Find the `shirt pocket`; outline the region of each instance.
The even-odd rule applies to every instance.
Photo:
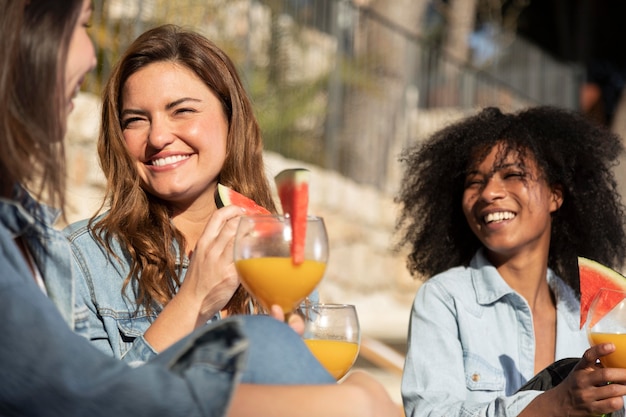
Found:
[[[152,322],[150,318],[143,316],[144,317],[126,318],[120,318],[116,319],[117,328],[118,328],[122,346],[127,349],[134,341],[138,337],[144,334],[150,326]]]
[[[506,380],[502,369],[493,366],[481,357],[471,353],[465,352],[464,356],[465,380],[468,391],[499,391],[503,392],[506,384]]]

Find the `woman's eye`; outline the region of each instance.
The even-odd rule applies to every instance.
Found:
[[[137,117],[132,118],[124,119],[121,124],[122,129],[125,129],[131,126],[132,126],[133,123],[136,123],[140,121],[141,119]]]
[[[510,172],[505,174],[504,177],[506,179],[519,179],[524,177],[526,175],[522,172],[521,172],[513,171],[515,172]]]
[[[465,184],[465,188],[471,188],[480,186],[483,182],[481,179],[475,178],[471,178],[473,179],[466,179]]]
[[[189,108],[180,108],[175,110],[175,114],[193,113],[195,113],[195,109]]]

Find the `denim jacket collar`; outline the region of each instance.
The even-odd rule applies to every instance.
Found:
[[[40,204],[32,198],[28,192],[23,187],[16,185],[13,190],[13,195],[11,199],[0,197],[0,209],[3,215],[1,219],[2,223],[12,233],[15,238],[36,233],[45,234],[49,232],[49,225],[53,224],[60,212],[51,208]]]
[[[21,237],[28,247],[39,270],[44,278],[47,293],[57,306],[66,322],[72,327],[74,322],[74,290],[69,253],[69,245],[65,238],[51,226],[61,212],[37,202],[23,187],[16,185],[13,191],[13,199],[0,198],[0,221],[10,232],[14,238]]]
[[[487,259],[484,253],[484,249],[481,248],[471,260],[470,265],[473,287],[475,290],[477,302],[482,305],[487,305],[493,303],[508,294],[517,294],[501,277],[495,267]],[[557,311],[574,311],[579,310],[579,303],[572,289],[550,269],[548,268],[546,278],[555,298],[557,305]],[[577,315],[565,314],[561,317],[563,317],[569,328],[574,331],[579,330],[579,323],[574,319]]]

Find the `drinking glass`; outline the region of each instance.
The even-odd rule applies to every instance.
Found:
[[[626,368],[626,292],[617,290],[601,288],[591,302],[586,321],[587,334],[591,345],[603,343],[613,343],[617,349],[612,353],[600,358],[600,362],[606,367],[611,367]]]
[[[253,295],[268,312],[273,304],[281,305],[287,319],[294,310],[316,287],[324,275],[328,258],[328,240],[323,217],[307,216],[304,262],[296,265],[292,260],[291,253],[292,233],[290,217],[275,215],[252,215],[241,217],[234,241],[234,261],[242,283],[249,293]]]
[[[338,380],[345,376],[356,360],[359,352],[360,340],[360,327],[357,312],[354,305],[346,304],[331,304],[303,303],[299,309],[305,323],[305,328],[303,336],[305,342],[313,354],[329,373]]]

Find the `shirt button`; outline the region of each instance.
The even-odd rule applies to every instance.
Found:
[[[478,382],[480,379],[480,374],[476,373],[472,374],[471,378],[473,382]]]

